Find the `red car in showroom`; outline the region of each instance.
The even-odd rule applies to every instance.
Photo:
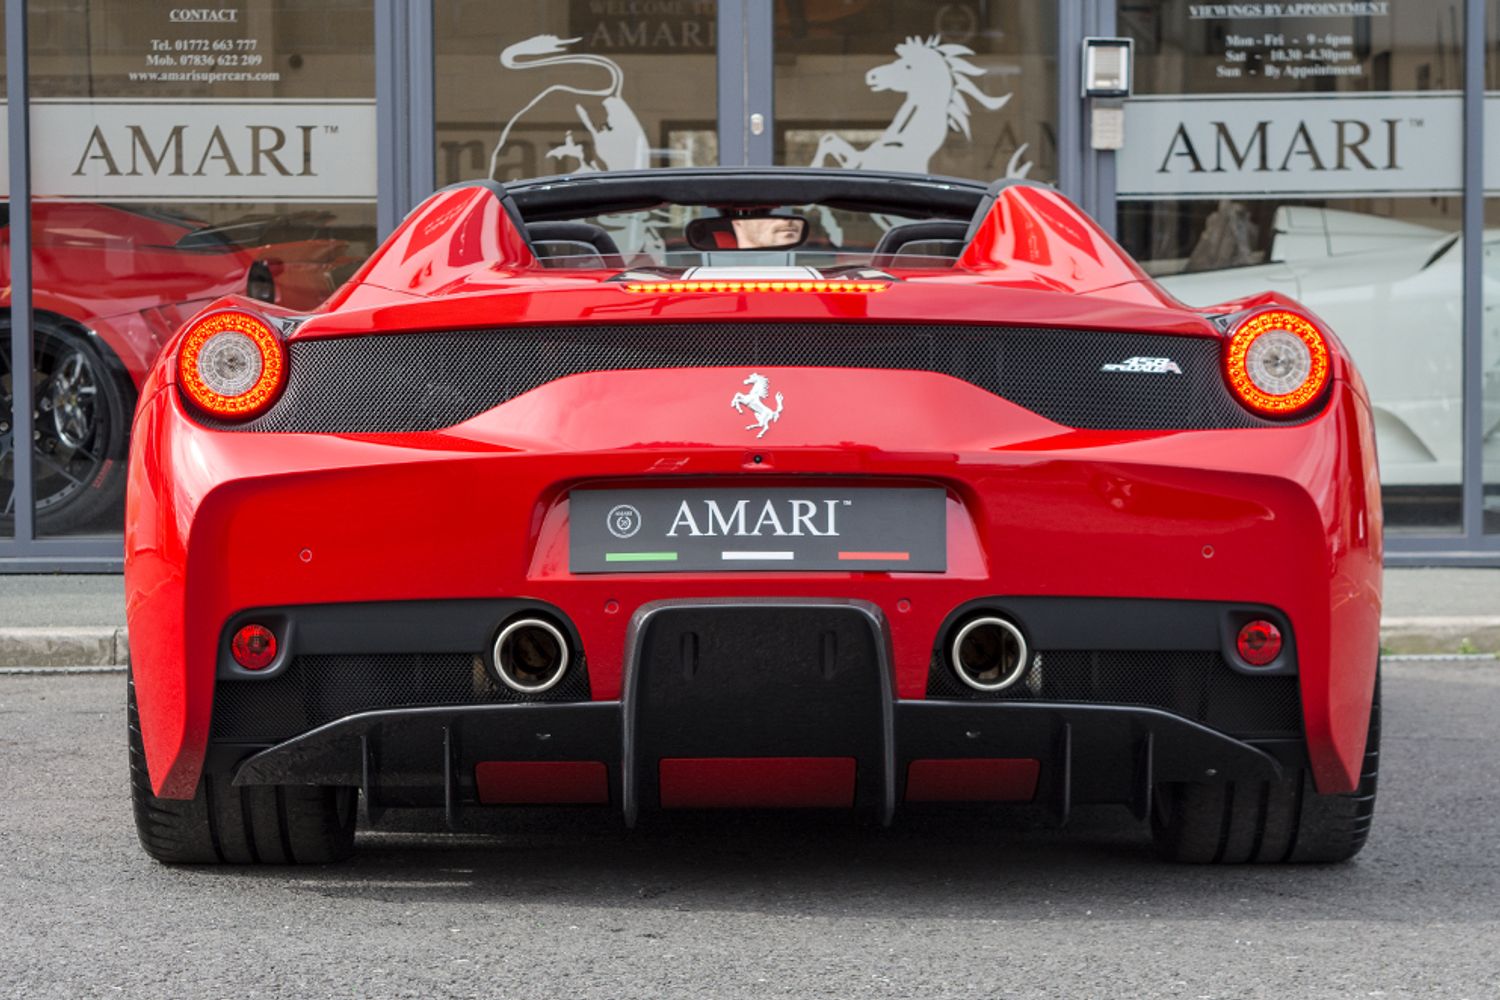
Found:
[[[312,309],[334,289],[333,274],[347,261],[345,242],[326,235],[319,213],[250,217],[219,225],[164,211],[87,202],[38,200],[32,203],[33,360],[34,494],[37,530],[42,534],[118,529],[118,508],[124,494],[130,421],[138,392],[154,361],[185,320],[224,295],[237,292],[294,309]],[[10,531],[15,503],[11,418],[13,370],[10,348],[9,203],[0,204],[0,257],[4,271],[0,303],[0,535]]]
[[[901,810],[932,802],[1034,802],[1065,818],[1076,803],[1122,803],[1149,824],[1164,856],[1190,862],[1340,861],[1359,852],[1373,816],[1377,756],[1381,517],[1369,401],[1345,350],[1315,315],[1271,293],[1194,311],[1169,298],[1081,211],[1046,186],[845,171],[766,168],[607,173],[447,188],[424,202],[323,308],[307,313],[231,295],[189,321],[146,379],[132,443],[125,544],[131,655],[129,734],[137,828],[146,851],[165,862],[324,862],[351,852],[358,807],[467,809],[534,804],[599,805],[634,821],[662,809],[838,808],[888,823]]]

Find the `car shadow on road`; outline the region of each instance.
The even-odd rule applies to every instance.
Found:
[[[609,814],[578,811],[478,811],[467,818],[462,834],[441,833],[441,816],[407,813],[360,834],[355,859],[343,865],[304,869],[241,869],[245,877],[284,879],[292,889],[336,897],[427,903],[549,905],[696,910],[702,908],[786,915],[838,915],[877,910],[888,917],[930,917],[994,907],[1008,919],[1076,914],[1083,905],[1094,916],[1187,916],[1207,912],[1299,919],[1347,917],[1349,889],[1362,896],[1385,879],[1379,865],[1194,867],[1169,864],[1155,858],[1146,826],[1116,807],[1079,808],[1061,830],[1047,814],[1036,810],[957,808],[904,813],[890,830],[859,824],[842,815],[809,813],[673,814],[629,832]]]

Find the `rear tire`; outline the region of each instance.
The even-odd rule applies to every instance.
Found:
[[[1336,863],[1350,860],[1362,849],[1370,832],[1376,798],[1380,733],[1380,688],[1378,673],[1361,776],[1354,793],[1328,795],[1318,794],[1308,771],[1294,772],[1277,781],[1206,784],[1164,784],[1156,787],[1152,813],[1152,832],[1159,855],[1169,860],[1199,864],[1281,863]]]
[[[136,826],[142,847],[156,860],[171,864],[320,864],[344,860],[352,854],[356,812],[356,789],[315,786],[232,786],[230,774],[204,773],[192,800],[162,799],[153,794],[146,766],[133,678],[128,680],[128,732],[131,786]]]

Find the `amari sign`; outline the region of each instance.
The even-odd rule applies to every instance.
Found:
[[[34,194],[39,197],[71,197],[111,201],[316,202],[374,202],[376,195],[375,110],[373,101],[219,100],[108,101],[36,100],[31,108]]]
[[[1125,103],[1125,142],[1117,162],[1117,196],[1121,198],[1279,198],[1460,193],[1462,186],[1462,97],[1453,91],[1370,95],[1182,96],[1138,98]],[[1486,108],[1489,129],[1500,124],[1500,105],[1491,99]]]

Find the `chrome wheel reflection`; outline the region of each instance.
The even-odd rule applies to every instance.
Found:
[[[94,419],[94,402],[98,389],[96,374],[87,359],[78,351],[73,351],[63,357],[45,386],[45,395],[39,400],[38,413],[51,412],[53,430],[58,441],[64,447],[76,450],[85,448],[92,435]]]
[[[30,374],[32,413],[33,496],[39,531],[71,530],[98,513],[97,498],[90,497],[106,479],[113,480],[111,454],[124,429],[117,425],[127,413],[116,377],[106,369],[98,349],[84,332],[38,323],[34,332],[34,354]],[[10,359],[8,326],[3,330],[6,342],[0,345],[0,519],[12,522],[20,499],[16,488],[15,465],[17,442],[14,416],[15,368]]]

